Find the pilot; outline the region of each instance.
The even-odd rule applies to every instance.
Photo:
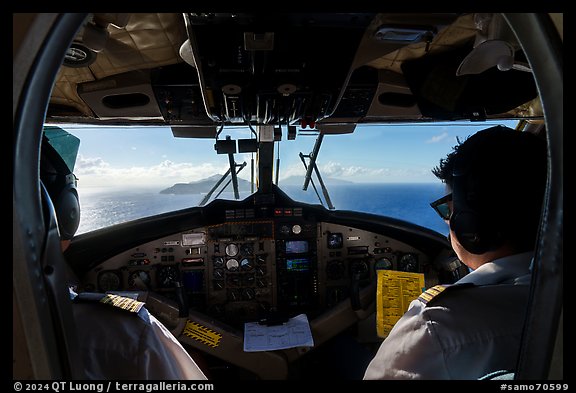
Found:
[[[205,374],[169,330],[147,310],[143,303],[129,297],[94,293],[76,293],[71,287],[70,291],[73,302],[74,318],[87,379],[176,380],[206,380]],[[62,157],[45,137],[42,146],[41,169],[41,181],[47,192],[55,210],[63,253],[68,246],[79,225],[80,210],[75,177]]]
[[[536,135],[497,125],[478,132],[457,145],[432,171],[447,186],[447,195],[430,204],[449,226],[449,239],[456,254],[471,272],[451,286],[440,285],[429,289],[411,303],[407,311],[398,321],[380,346],[365,372],[364,379],[481,379],[489,375],[502,371],[513,375],[517,363],[531,280],[531,265],[537,236],[546,180],[547,153],[545,141]]]

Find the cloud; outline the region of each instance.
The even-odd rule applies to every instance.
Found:
[[[76,176],[87,174],[85,175],[97,175],[106,171],[110,169],[109,164],[105,162],[102,158],[98,157],[94,158],[89,158],[85,157],[81,154],[79,154],[76,161],[74,169]]]
[[[434,136],[425,142],[428,143],[437,143],[443,140],[448,137],[448,133],[446,132],[441,133],[441,134]]]
[[[380,167],[376,168],[360,166],[347,166],[337,162],[330,161],[330,162],[317,165],[322,178],[332,178],[356,182],[409,182],[432,181],[433,177],[430,172],[429,168],[409,167],[396,168],[390,167]],[[292,176],[298,176],[303,178],[306,172],[303,165],[293,165],[280,172],[280,178],[286,178]]]
[[[227,163],[204,163],[176,162],[166,159],[148,166],[115,167],[100,157],[86,157],[79,154],[75,167],[75,175],[79,178],[78,187],[136,188],[151,187],[161,189],[177,183],[185,183],[200,180],[216,174],[223,175],[229,169]],[[425,182],[434,180],[429,168],[424,168],[416,166],[403,166],[371,167],[356,165],[345,165],[340,162],[330,161],[326,163],[318,163],[318,168],[323,179],[333,178],[361,183],[390,182]],[[280,180],[291,176],[304,177],[306,171],[302,163],[297,163],[280,169]],[[250,177],[250,169],[249,164],[238,176],[249,181]]]
[[[75,168],[75,174],[79,179],[79,187],[85,186],[96,187],[157,187],[162,188],[179,182],[184,183],[199,180],[215,174],[224,174],[228,168],[226,164],[220,165],[215,165],[211,163],[196,164],[192,163],[177,163],[169,160],[165,160],[156,164],[148,166],[114,167],[99,157],[85,157],[79,154]]]

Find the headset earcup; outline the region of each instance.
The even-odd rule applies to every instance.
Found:
[[[484,229],[487,217],[482,217],[478,210],[479,206],[478,199],[481,190],[478,189],[479,185],[473,176],[471,176],[468,164],[463,155],[458,155],[455,159],[453,171],[453,180],[452,189],[453,199],[452,214],[450,218],[450,227],[458,242],[469,252],[473,254],[482,254],[489,250],[491,245],[487,236],[488,232]]]
[[[486,252],[490,249],[491,243],[489,239],[489,236],[485,235],[486,231],[484,231],[482,221],[478,214],[469,210],[454,213],[450,220],[450,228],[454,233],[459,243],[468,251],[473,254],[482,254]]]
[[[57,199],[55,202],[55,208],[58,219],[58,224],[61,238],[64,240],[71,240],[79,226],[80,220],[80,206],[77,191],[73,184],[68,184],[59,194]]]

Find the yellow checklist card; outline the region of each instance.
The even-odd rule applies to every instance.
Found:
[[[423,292],[425,284],[423,273],[412,273],[388,270],[377,270],[377,333],[379,337],[385,338],[398,320],[407,310],[411,302],[416,299]]]

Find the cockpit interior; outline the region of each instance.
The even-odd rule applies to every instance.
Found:
[[[367,361],[370,348],[380,342],[375,329],[376,275],[380,269],[424,274],[426,288],[442,283],[452,283],[468,272],[450,250],[445,237],[399,220],[345,211],[331,211],[323,207],[294,202],[274,186],[272,193],[262,196],[257,193],[243,201],[215,201],[204,207],[198,207],[131,225],[126,225],[98,236],[98,241],[78,239],[78,244],[91,244],[83,247],[71,247],[67,257],[81,278],[79,290],[100,292],[117,291],[140,291],[148,307],[189,346],[252,373],[254,378],[271,379],[300,378],[307,371],[302,365],[310,356],[311,348],[298,348],[261,352],[246,352],[242,349],[245,323],[280,324],[303,313],[309,320],[316,349],[340,340],[364,339],[364,343],[356,343],[358,355],[366,355],[361,361]],[[192,321],[210,332],[208,337],[186,332],[187,321]],[[365,325],[360,338],[359,325]],[[88,259],[92,263],[82,265]]]
[[[420,277],[417,292],[441,284],[452,284],[470,272],[457,258],[445,234],[395,217],[334,207],[317,166],[323,137],[362,136],[362,126],[405,124],[424,126],[440,122],[483,122],[513,120],[519,129],[548,138],[551,146],[559,146],[555,135],[563,129],[550,120],[545,103],[554,95],[535,74],[555,74],[535,58],[538,44],[527,41],[522,14],[476,13],[337,13],[187,12],[183,13],[101,13],[20,15],[18,29],[32,28],[33,35],[14,35],[17,44],[37,53],[53,49],[52,65],[15,56],[15,74],[46,65],[45,96],[36,96],[46,110],[29,117],[23,108],[16,121],[15,157],[36,157],[15,164],[15,223],[14,289],[15,321],[28,340],[13,350],[27,355],[15,362],[15,375],[47,379],[70,376],[66,339],[56,333],[66,327],[68,307],[55,283],[68,281],[77,291],[134,294],[167,327],[212,380],[242,380],[359,379],[382,341],[381,289],[404,284],[404,277]],[[44,249],[44,225],[31,226],[25,223],[46,220],[37,186],[41,131],[47,127],[165,127],[177,141],[212,140],[215,154],[229,159],[227,171],[218,184],[227,179],[235,198],[208,200],[215,187],[199,205],[152,215],[75,235],[62,257],[63,274],[40,289],[21,277],[49,274],[25,249]],[[300,157],[304,165],[303,188],[319,186],[326,203],[307,203],[290,197],[278,181],[277,149],[308,133],[317,138],[311,153]],[[246,348],[248,326],[279,327],[302,314],[307,321],[313,345],[290,345],[283,334],[274,339],[281,346],[255,350]],[[239,165],[234,158],[237,153],[253,153],[251,192],[239,198]],[[543,30],[562,29],[562,14],[543,14],[529,19]],[[403,312],[412,298],[401,298],[402,288],[390,292],[391,312]],[[556,334],[561,303],[546,320],[550,334]],[[48,302],[59,311],[47,313],[38,301],[24,301],[32,292]],[[224,131],[237,128],[248,130],[249,138],[230,139]],[[43,333],[31,332],[29,322],[45,320],[50,329]],[[31,107],[32,93],[25,91],[15,98]],[[40,89],[38,76],[22,86]],[[43,349],[38,355],[29,351],[31,342]],[[49,334],[58,337],[59,349],[51,346]],[[524,360],[525,373],[535,372],[530,362]],[[385,287],[383,272],[394,272]],[[554,348],[548,347],[543,358],[550,359]],[[542,258],[557,259],[558,254],[542,254]],[[557,188],[551,186],[550,197],[557,195]],[[32,208],[18,207],[27,200]],[[18,74],[15,82],[29,79]],[[33,186],[25,178],[36,179]]]

